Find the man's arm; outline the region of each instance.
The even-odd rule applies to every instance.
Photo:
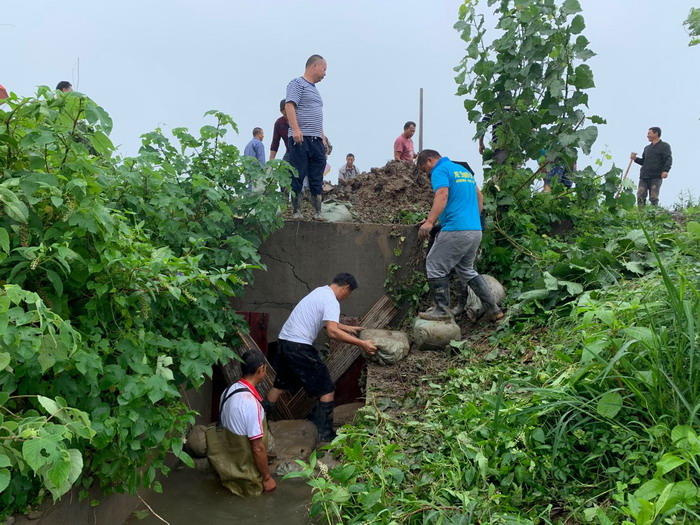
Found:
[[[663,152],[664,160],[661,177],[663,178],[667,178],[670,170],[672,166],[672,153],[670,145],[664,142],[665,147]]]
[[[484,139],[482,135],[480,138],[479,136],[479,152],[482,156],[484,154],[485,148]]]
[[[643,165],[644,163],[644,157],[642,156],[641,158],[637,157],[637,154],[633,152],[632,154],[631,152],[630,159],[632,160],[636,163],[640,165]]]
[[[422,224],[419,230],[419,237],[424,239],[428,237],[435,223],[446,206],[449,194],[449,188],[445,186],[436,190],[432,206],[427,218]]]
[[[360,326],[354,326],[346,325],[339,323],[338,322],[338,327],[342,330],[353,335],[357,335],[357,333],[367,328]]]
[[[325,324],[327,334],[330,338],[357,346],[361,348],[371,355],[376,352],[376,348],[371,340],[362,340],[348,333],[341,328],[339,323],[332,321],[326,321]],[[350,328],[358,328],[356,327],[347,327]]]
[[[261,165],[261,166],[265,166],[265,151],[264,144],[261,142],[255,146],[257,146],[257,158]]]
[[[478,205],[480,215],[483,211],[483,195],[478,185],[476,185],[476,189]]]
[[[294,143],[301,143],[303,140],[303,136],[298,124],[296,110],[296,105],[291,102],[287,102],[285,105],[287,119],[292,129],[292,136]]]
[[[270,148],[270,153],[269,160],[272,160],[276,158],[277,151],[279,150],[279,146],[281,138],[281,136],[277,125],[275,123],[273,134],[273,136]]]
[[[265,492],[272,492],[276,487],[276,482],[271,476],[269,470],[267,458],[267,451],[264,445],[262,436],[261,438],[250,440],[250,444],[255,463],[263,479],[263,488]]]
[[[394,160],[401,160],[400,158],[403,151],[403,147],[400,141],[400,137],[395,140],[394,147]]]

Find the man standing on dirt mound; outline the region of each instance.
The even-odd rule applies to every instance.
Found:
[[[474,262],[482,237],[480,214],[483,208],[483,197],[472,173],[434,150],[424,150],[417,156],[417,166],[422,172],[430,175],[435,194],[431,210],[419,229],[419,236],[423,239],[428,238],[435,224],[439,220],[441,227],[429,252],[426,260],[427,278],[435,304],[433,308],[419,314],[421,318],[429,320],[446,320],[465,311],[469,286],[480,299],[484,308],[481,320],[498,320],[504,315],[498,306],[486,281],[474,268]],[[457,308],[450,310],[450,294],[449,275],[453,268],[462,282]]]
[[[394,147],[394,160],[401,161],[413,162],[417,155],[415,153],[412,137],[415,134],[416,126],[415,122],[409,121],[405,123],[403,133],[395,140]]]
[[[309,396],[320,398],[309,419],[318,427],[320,441],[327,442],[335,438],[333,427],[333,414],[335,385],[325,364],[312,344],[324,325],[329,338],[357,346],[369,354],[374,354],[377,350],[371,340],[361,340],[356,335],[364,328],[339,324],[340,302],[346,299],[357,287],[356,279],[349,273],[337,274],[330,285],[318,287],[302,299],[293,310],[279,334],[277,350],[272,365],[277,374],[273,386],[268,392],[264,406],[268,412],[274,405],[283,391],[292,391],[302,385]]]
[[[630,158],[642,166],[640,173],[637,194],[637,203],[640,208],[644,206],[648,195],[650,201],[653,206],[658,206],[660,190],[663,179],[667,178],[672,165],[672,154],[670,144],[661,140],[661,128],[657,127],[650,127],[647,133],[647,138],[650,143],[644,149],[642,158],[638,158],[636,153],[631,153]]]
[[[289,161],[299,174],[292,178],[292,193],[293,217],[301,220],[300,203],[303,181],[307,176],[314,210],[314,219],[321,220],[321,198],[323,182],[323,174],[326,163],[326,141],[323,129],[323,101],[315,85],[326,76],[327,62],[321,55],[313,55],[307,60],[304,75],[291,80],[287,87],[285,108],[289,126]]]

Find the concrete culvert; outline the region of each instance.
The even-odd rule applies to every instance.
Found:
[[[416,317],[413,323],[413,340],[419,350],[444,349],[452,340],[461,340],[461,328],[451,319],[447,321],[434,321],[426,320]]]
[[[373,361],[383,365],[391,365],[405,358],[408,354],[410,347],[410,342],[407,335],[400,331],[395,331],[375,329],[366,329],[361,332],[360,339],[365,340],[372,340],[373,344],[377,347],[377,351],[374,355],[368,357]]]
[[[185,451],[193,457],[196,458],[205,458],[207,450],[206,441],[206,425],[194,425],[187,434],[186,439],[186,443],[184,447]]]

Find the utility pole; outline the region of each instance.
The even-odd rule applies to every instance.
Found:
[[[420,88],[419,103],[419,152],[423,150],[423,88]]]

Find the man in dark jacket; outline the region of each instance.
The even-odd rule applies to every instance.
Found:
[[[651,205],[658,206],[660,189],[663,179],[667,178],[672,165],[672,154],[670,145],[660,139],[662,130],[658,127],[652,127],[648,129],[647,137],[650,142],[644,149],[642,158],[638,158],[636,153],[631,153],[630,158],[642,166],[640,172],[640,176],[637,194],[637,202],[639,207],[644,207],[648,193]]]

